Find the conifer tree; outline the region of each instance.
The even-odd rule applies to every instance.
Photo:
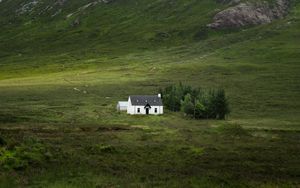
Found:
[[[230,113],[228,101],[226,97],[224,89],[219,89],[215,94],[215,101],[214,101],[216,117],[218,119],[225,119],[226,115]]]
[[[181,101],[181,111],[188,115],[192,115],[194,112],[194,104],[192,102],[191,96],[189,93],[185,95],[184,100]]]

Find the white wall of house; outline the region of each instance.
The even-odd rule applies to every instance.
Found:
[[[131,103],[130,96],[128,99],[127,113],[128,114],[134,114],[134,108]]]
[[[145,110],[144,106],[133,106],[131,103],[130,99],[129,97],[128,102],[127,113],[133,115],[137,114],[136,115],[140,114],[141,115],[146,114],[146,108]],[[151,106],[151,108],[149,110],[149,114],[157,115],[162,114],[163,114],[163,106]]]

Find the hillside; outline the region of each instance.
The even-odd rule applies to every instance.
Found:
[[[216,187],[299,186],[300,166],[296,163],[299,157],[300,119],[300,2],[290,0],[286,11],[279,16],[273,12],[278,10],[275,0],[262,1],[258,0],[227,1],[219,0],[80,0],[1,0],[0,5],[0,137],[6,140],[9,146],[0,146],[0,166],[4,160],[4,148],[26,147],[26,138],[33,138],[33,145],[39,148],[43,145],[43,157],[32,156],[35,161],[20,169],[9,167],[0,169],[0,187],[15,185],[34,187],[94,187],[98,186],[115,187],[193,187]],[[158,89],[180,81],[196,87],[209,88],[224,88],[229,98],[231,113],[226,121],[187,119],[183,114],[166,111],[165,116],[153,117],[133,117],[115,112],[116,101],[125,99],[132,94],[156,94]],[[238,17],[237,27],[211,28],[209,24],[222,21],[222,15],[236,16],[235,6],[239,10],[241,2],[246,4],[247,11],[252,11],[255,19],[250,21],[248,17]],[[264,14],[260,11],[267,9],[275,10]],[[263,23],[259,20],[258,15],[263,17]]]
[[[1,2],[1,18],[0,23],[3,27],[1,30],[1,57],[15,58],[17,62],[35,56],[42,56],[41,59],[45,56],[52,59],[51,64],[59,62],[55,57],[60,56],[72,62],[79,56],[81,58],[105,57],[120,56],[125,54],[148,50],[153,51],[165,47],[198,44],[204,45],[204,53],[218,49],[227,45],[251,39],[251,30],[248,34],[244,34],[245,39],[237,39],[237,41],[223,42],[224,31],[217,32],[214,30],[209,30],[206,26],[211,22],[214,15],[230,5],[216,2],[209,0],[203,1],[156,1],[145,1],[141,2],[131,1],[81,1],[76,3],[72,1],[59,1],[55,2],[51,1],[13,1],[17,4],[12,4],[11,0]],[[38,61],[33,59],[24,61]],[[84,57],[79,54],[84,52]],[[206,46],[211,43],[212,46]]]

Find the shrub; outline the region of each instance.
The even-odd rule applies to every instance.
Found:
[[[22,169],[26,168],[30,165],[41,164],[46,157],[45,158],[45,153],[47,153],[46,149],[43,144],[42,144],[38,141],[34,139],[30,139],[23,141],[25,142],[15,147],[11,149],[10,149],[3,147],[0,150],[0,167],[1,167],[8,170],[13,169]]]
[[[4,148],[2,148],[0,152],[0,166],[1,166],[5,169],[22,169],[28,166],[28,163],[26,161],[22,160],[18,157],[15,155],[17,154],[16,151],[11,151]]]
[[[116,150],[114,146],[108,145],[96,144],[98,145],[90,146],[86,147],[86,151],[90,154],[99,154],[110,153],[114,153]]]
[[[250,136],[250,133],[241,126],[236,124],[227,124],[229,125],[224,125],[219,127],[219,129],[220,133],[227,137],[241,137]]]
[[[4,138],[0,136],[0,146],[3,146],[7,144]]]

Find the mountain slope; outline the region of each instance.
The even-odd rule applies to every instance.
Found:
[[[25,58],[35,56],[43,56],[50,57],[62,55],[73,61],[73,56],[82,58],[81,53],[94,57],[112,56],[126,54],[136,51],[151,50],[164,47],[198,43],[205,45],[207,41],[205,39],[217,40],[221,43],[226,34],[222,31],[214,31],[206,27],[216,13],[231,5],[218,3],[210,0],[196,1],[186,1],[182,0],[172,1],[101,1],[15,1],[4,1],[0,5],[1,13],[0,24],[4,27],[1,29],[0,48],[1,46],[0,57],[5,61],[7,56],[21,62]],[[222,45],[215,45],[211,50],[224,47]],[[249,34],[245,34],[245,38],[249,38]],[[240,32],[236,31],[238,36]],[[36,61],[32,59],[29,61]]]

